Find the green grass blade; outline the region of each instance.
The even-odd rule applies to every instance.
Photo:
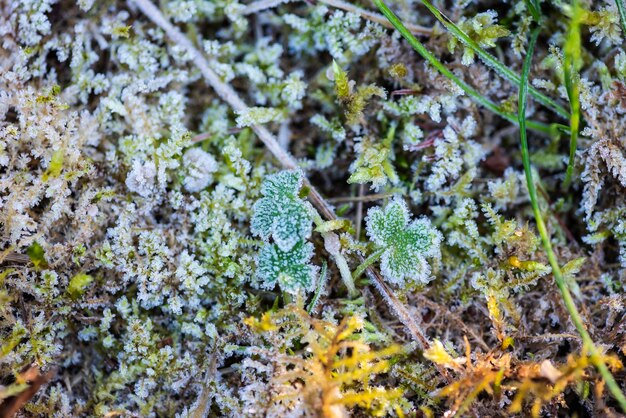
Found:
[[[619,12],[622,31],[622,37],[626,39],[626,7],[623,0],[616,0],[616,4]]]
[[[568,188],[572,178],[573,169],[575,161],[575,155],[580,126],[580,102],[579,97],[580,89],[578,71],[580,66],[581,56],[581,42],[580,25],[582,10],[577,0],[573,0],[572,15],[570,22],[564,47],[564,80],[570,104],[570,134],[569,157],[563,188]]]
[[[550,239],[538,204],[536,188],[533,179],[528,148],[525,116],[528,92],[528,79],[534,46],[539,32],[539,26],[533,30],[529,44],[528,54],[525,59],[522,74],[519,96],[518,116],[520,129],[520,139],[523,163],[531,204],[539,233],[550,264],[555,281],[561,293],[564,304],[567,309],[574,324],[582,339],[584,345],[583,349],[587,351],[591,361],[601,375],[614,398],[618,401],[622,410],[626,413],[626,398],[602,359],[590,336],[585,327],[582,319],[563,276],[555,254],[552,248]]]
[[[492,68],[503,77],[519,87],[521,81],[518,75],[481,47],[464,32],[450,19],[442,13],[428,0],[421,0],[424,5],[447,30],[460,41],[475,52],[485,64]],[[564,118],[569,118],[569,112],[563,107],[550,98],[531,86],[529,86],[530,95],[543,105],[551,109]],[[539,10],[532,6],[531,13],[536,20],[538,20],[539,14]],[[533,3],[527,0],[527,3]]]
[[[319,276],[318,281],[314,295],[309,304],[308,304],[306,309],[309,314],[311,314],[313,310],[319,301],[325,287],[327,279],[327,264],[324,260]]]
[[[446,67],[431,53],[415,37],[404,25],[394,13],[384,4],[382,0],[373,0],[380,10],[411,46],[438,71],[443,75],[458,85],[469,96],[478,103],[501,117],[514,123],[517,123],[517,117],[513,113],[505,112],[495,103],[482,95],[476,90],[464,81],[459,78]],[[527,126],[531,129],[549,134],[555,132],[551,125],[533,121],[527,121]]]
[[[356,281],[365,270],[376,261],[380,258],[386,249],[387,248],[380,248],[374,252],[357,267],[353,273],[352,278]]]
[[[534,1],[528,0],[524,0],[524,2],[526,6],[530,12],[533,18],[536,22],[538,22],[540,18],[540,12],[538,7],[535,3]]]

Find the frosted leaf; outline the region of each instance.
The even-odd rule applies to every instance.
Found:
[[[386,249],[382,256],[381,271],[386,280],[392,283],[400,285],[405,284],[405,279],[410,279],[425,283],[430,280],[430,267],[425,258],[434,256],[438,254],[441,237],[439,232],[433,227],[428,219],[423,218],[410,222],[410,217],[406,203],[396,198],[384,208],[373,208],[369,210],[366,220],[367,233],[375,244]]]
[[[267,176],[264,180],[261,189],[261,193],[265,196],[279,195],[280,197],[297,198],[297,194],[302,186],[302,174],[300,171],[292,170],[285,170],[272,175]]]
[[[300,241],[287,251],[283,251],[276,245],[266,243],[261,250],[258,257],[258,266],[257,275],[262,282],[264,287],[271,288],[278,282],[282,290],[287,291],[295,291],[299,289],[309,290],[313,287],[316,271],[316,267],[308,263],[313,255],[313,244]]]
[[[299,241],[311,235],[311,219],[305,203],[297,195],[302,183],[302,174],[298,171],[283,171],[276,174],[267,176],[262,185],[261,192],[264,196],[255,203],[251,223],[251,232],[265,240],[272,238],[281,250],[288,251]]]

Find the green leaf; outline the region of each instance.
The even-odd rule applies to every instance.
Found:
[[[43,249],[38,242],[34,242],[26,251],[26,252],[34,266],[37,270],[48,267],[48,264],[45,258],[45,254]]]
[[[298,242],[309,237],[312,230],[312,222],[306,203],[297,195],[302,183],[302,172],[295,170],[291,171],[283,171],[266,177],[262,185],[261,192],[263,197],[256,202],[253,208],[253,215],[251,221],[251,232],[267,241],[271,236],[282,251],[288,251]]]
[[[50,164],[47,169],[43,175],[43,181],[46,182],[51,178],[55,178],[60,175],[63,167],[63,163],[65,154],[65,149],[56,150],[52,156]]]
[[[309,263],[313,253],[313,244],[306,242],[300,241],[287,251],[284,251],[277,245],[266,243],[261,250],[258,257],[258,263],[257,276],[262,282],[263,287],[272,288],[277,282],[283,291],[292,292],[302,289],[307,291],[311,290],[314,284],[317,268]]]
[[[567,188],[571,182],[575,159],[575,155],[580,126],[580,82],[578,72],[581,66],[582,61],[581,54],[581,38],[580,27],[583,11],[578,1],[573,2],[572,12],[564,47],[564,61],[563,65],[564,79],[571,110],[570,119],[570,143],[569,156],[565,179],[563,187]]]
[[[433,227],[428,219],[424,218],[411,221],[407,206],[401,199],[395,199],[384,208],[374,208],[370,209],[366,218],[367,233],[375,244],[384,249],[382,256],[381,271],[386,280],[394,284],[405,285],[405,279],[425,283],[430,280],[430,267],[425,258],[438,255],[441,238],[440,233]]]
[[[337,95],[340,100],[344,100],[350,97],[351,93],[350,92],[349,80],[348,79],[347,72],[340,67],[334,59],[332,65],[333,70],[335,85],[335,91]]]
[[[87,274],[83,273],[79,273],[71,279],[67,289],[68,293],[72,299],[76,299],[82,295],[85,291],[87,287],[91,284],[94,279],[93,277]]]
[[[573,294],[580,299],[582,296],[580,288],[576,280],[576,276],[580,271],[586,260],[586,257],[581,257],[570,261],[562,267],[563,278],[568,285]]]

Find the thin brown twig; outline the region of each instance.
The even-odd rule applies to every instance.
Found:
[[[232,107],[234,111],[239,113],[246,111],[248,107],[231,86],[224,83],[210,67],[209,61],[202,54],[180,30],[167,21],[158,8],[150,0],[131,0],[152,22],[161,28],[172,41],[181,46],[191,55],[193,63],[199,68],[206,81],[219,97]],[[386,284],[378,271],[370,266],[366,271],[367,276],[376,287],[397,317],[403,323],[422,350],[430,349],[430,344],[424,333],[404,305],[399,301],[390,287]],[[251,128],[268,149],[285,169],[294,169],[298,167],[294,158],[279,145],[275,137],[267,128],[254,124]],[[328,220],[338,219],[331,206],[325,201],[317,190],[305,176],[304,182],[309,191],[308,198],[320,213],[322,217]],[[442,366],[435,365],[446,381],[450,382],[450,376]],[[365,258],[358,256],[358,262],[363,263]]]
[[[355,225],[356,229],[355,236],[356,240],[359,240],[361,235],[361,226],[363,215],[363,201],[362,199],[364,195],[365,188],[364,184],[359,184],[359,193],[358,197],[356,214],[355,221]]]
[[[357,14],[363,18],[382,25],[388,28],[393,28],[392,24],[382,15],[362,8],[341,0],[316,0],[320,3],[323,3],[329,6],[349,12]],[[256,13],[273,8],[285,3],[291,2],[293,0],[258,0],[246,6],[242,11],[243,16]],[[413,34],[422,35],[431,35],[433,31],[432,29],[418,25],[410,24],[406,24],[407,29]]]
[[[393,197],[394,193],[385,193],[383,194],[362,195],[356,196],[337,197],[326,199],[332,203],[339,203],[360,202],[368,202],[380,200],[388,198]]]

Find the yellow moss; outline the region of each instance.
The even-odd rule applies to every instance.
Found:
[[[399,80],[402,79],[408,75],[408,71],[405,65],[401,63],[395,63],[390,66],[388,71],[390,75],[394,78]]]
[[[364,341],[361,332],[364,326],[363,318],[356,316],[345,317],[338,325],[330,322],[314,318],[296,305],[290,305],[284,309],[275,313],[266,312],[259,321],[250,317],[244,322],[259,332],[265,329],[284,332],[299,338],[305,349],[302,356],[290,352],[268,355],[284,364],[290,365],[287,372],[283,371],[273,377],[275,387],[283,389],[277,390],[278,396],[274,396],[273,401],[290,404],[300,399],[304,400],[312,412],[322,417],[328,418],[343,417],[347,412],[347,408],[358,406],[373,416],[385,416],[390,410],[394,410],[398,416],[402,416],[402,409],[397,405],[403,399],[403,390],[398,388],[392,389],[371,386],[369,382],[379,374],[389,372],[392,358],[402,353],[401,347],[394,345],[376,351]],[[294,394],[294,385],[299,387]]]

